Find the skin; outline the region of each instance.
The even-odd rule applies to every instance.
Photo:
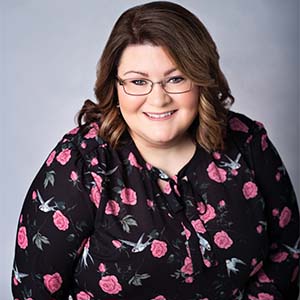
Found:
[[[123,117],[128,126],[129,132],[132,138],[144,159],[151,164],[163,170],[170,176],[177,174],[180,169],[190,160],[194,153],[196,147],[187,131],[198,113],[199,87],[194,84],[190,91],[182,94],[167,94],[159,84],[155,84],[151,93],[143,96],[134,96],[126,94],[121,85],[117,82],[117,88],[120,110]],[[130,45],[123,51],[118,68],[118,75],[121,79],[138,78],[142,78],[149,79],[156,82],[171,76],[184,75],[177,69],[175,64],[163,47],[146,44],[141,45]],[[150,117],[149,114],[160,114],[173,111],[172,115],[158,120]]]

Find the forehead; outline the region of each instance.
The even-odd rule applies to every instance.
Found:
[[[150,74],[163,73],[173,68],[176,68],[176,63],[172,59],[168,52],[164,47],[160,46],[156,46],[149,44],[143,44],[141,45],[130,45],[125,48],[121,56],[118,68],[118,73],[124,73],[130,71],[136,71],[148,73]]]

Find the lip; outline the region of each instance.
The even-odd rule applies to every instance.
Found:
[[[177,111],[178,110],[170,110],[172,111],[160,112],[162,113],[152,112],[144,112],[144,115],[149,119],[155,121],[161,121],[171,119],[173,116]]]

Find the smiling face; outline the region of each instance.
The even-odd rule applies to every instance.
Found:
[[[136,96],[126,94],[121,84],[117,82],[117,90],[121,114],[127,124],[129,132],[134,141],[137,145],[155,147],[167,147],[179,144],[190,138],[188,136],[187,131],[198,113],[199,86],[193,85],[190,91],[179,94],[170,94],[166,93],[160,84],[154,84],[152,91],[148,95]],[[130,45],[123,51],[118,68],[118,77],[123,80],[130,79],[139,79],[133,83],[137,84],[146,83],[140,79],[147,79],[156,82],[169,78],[168,82],[177,82],[180,76],[186,77],[178,69],[162,46],[144,45]]]

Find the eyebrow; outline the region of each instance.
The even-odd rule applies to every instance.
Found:
[[[131,70],[126,72],[123,75],[123,76],[127,74],[132,73],[139,74],[145,77],[149,77],[149,74],[144,72]],[[166,76],[175,71],[179,69],[176,68],[171,68],[173,69],[167,70],[164,74],[164,76]]]

